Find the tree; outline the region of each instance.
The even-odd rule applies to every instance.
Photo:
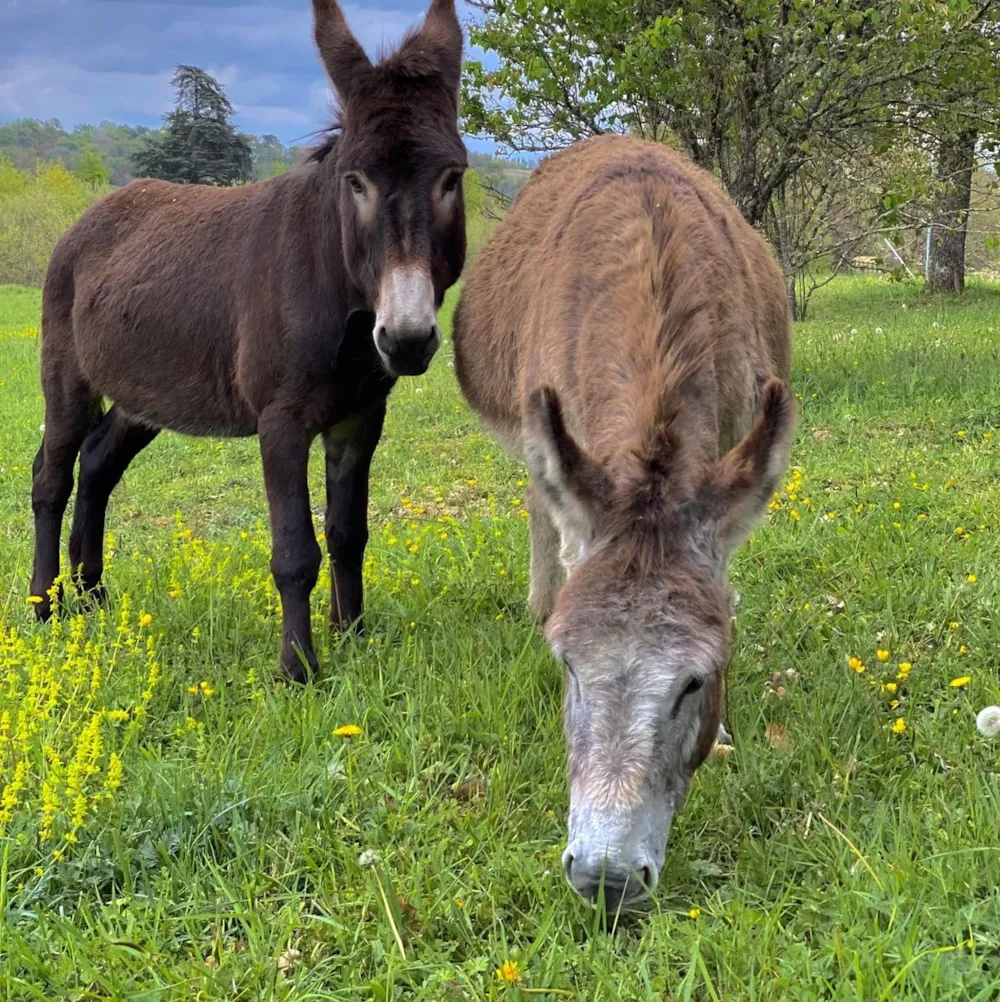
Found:
[[[110,183],[111,172],[102,153],[93,146],[88,145],[84,150],[75,172],[81,180],[95,190],[106,187]]]
[[[177,90],[175,110],[166,116],[162,135],[149,138],[146,143],[132,158],[138,175],[188,183],[205,183],[226,185],[250,180],[253,168],[252,150],[248,138],[237,132],[230,120],[233,108],[218,82],[206,72],[196,67],[180,65],[171,81]]]
[[[253,163],[253,180],[263,180],[277,175],[285,171],[295,163],[296,155],[292,150],[286,149],[277,137],[272,134],[265,134],[258,137],[254,136],[248,137],[251,147]]]
[[[958,54],[947,77],[931,92],[916,95],[919,120],[931,143],[935,170],[933,208],[929,224],[928,258],[925,262],[925,291],[961,293],[965,284],[965,248],[974,175],[977,167],[977,155],[995,150],[1000,134],[1000,20],[985,17],[965,27],[954,43]]]
[[[957,73],[961,44],[983,23],[996,19],[998,0],[842,0],[838,4],[795,0],[692,0],[682,5],[660,0],[468,0],[485,15],[469,30],[472,42],[501,57],[495,70],[471,60],[466,72],[464,109],[468,131],[491,137],[515,151],[548,151],[582,137],[608,131],[626,132],[681,147],[701,166],[714,171],[749,223],[762,227],[790,182],[807,167],[850,160],[895,140],[876,141],[877,134],[903,128],[909,121],[914,97],[931,93],[941,80]],[[791,284],[794,268],[783,260]]]

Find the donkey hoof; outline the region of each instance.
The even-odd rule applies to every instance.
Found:
[[[55,585],[54,596],[51,589],[47,589],[45,593],[40,596],[34,588],[28,601],[32,602],[36,620],[40,622],[47,622],[58,609],[61,615],[65,610],[65,595],[63,587],[61,583]]]
[[[43,596],[31,595],[28,600],[32,602],[36,620],[40,622],[46,622],[51,618],[52,612],[52,604],[50,599],[47,595]]]
[[[106,588],[103,584],[98,584],[93,586],[79,588],[78,593],[80,607],[83,612],[91,612],[107,603],[108,595]]]
[[[733,738],[726,728],[724,724],[720,723],[718,729],[716,741],[720,745],[732,747],[734,744]]]
[[[281,673],[279,677],[279,682],[300,684],[303,685],[309,682],[309,673],[301,663],[299,661],[294,665],[283,665]]]

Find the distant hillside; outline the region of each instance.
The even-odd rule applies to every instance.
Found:
[[[505,160],[470,152],[469,157],[470,166],[494,189],[509,197],[513,198],[530,176],[533,168],[529,162]]]
[[[131,158],[148,137],[154,136],[158,130],[103,121],[99,126],[80,125],[67,132],[58,120],[21,119],[0,125],[0,155],[9,158],[19,170],[29,170],[39,161],[49,163],[62,162],[71,172],[77,169],[86,148],[93,147],[101,152],[111,172],[111,184],[118,186],[126,183],[134,177]],[[265,179],[294,165],[305,152],[305,147],[285,147],[275,135],[247,136],[253,151],[255,181]],[[513,198],[530,174],[530,164],[503,160],[471,152],[470,164],[493,188]]]

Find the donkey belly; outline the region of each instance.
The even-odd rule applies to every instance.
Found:
[[[79,304],[74,314],[74,332],[77,357],[81,372],[93,391],[110,399],[133,418],[149,425],[192,435],[244,436],[256,433],[257,417],[242,396],[235,382],[232,340],[207,326],[195,326],[190,320],[171,323],[170,311],[164,303],[159,315],[152,309],[131,311],[123,324],[121,315],[93,304]]]

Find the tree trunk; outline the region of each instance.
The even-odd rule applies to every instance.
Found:
[[[962,293],[965,283],[965,247],[977,134],[972,131],[942,140],[938,144],[937,170],[940,187],[936,200],[929,245],[929,259],[925,264],[925,292]]]

